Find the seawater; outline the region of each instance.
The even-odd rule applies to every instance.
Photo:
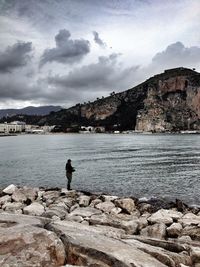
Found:
[[[190,204],[200,204],[200,135],[192,135],[154,134],[150,135],[138,134],[65,134],[61,135],[25,135],[0,138],[0,188],[4,187],[9,184],[52,187],[66,187],[65,168],[65,164],[68,158],[72,158],[72,164],[76,170],[73,177],[72,188],[78,190],[82,190],[94,192],[101,192],[123,196],[148,197],[160,197],[172,199],[178,198]]]

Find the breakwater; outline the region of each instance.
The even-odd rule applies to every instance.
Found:
[[[123,267],[131,266],[144,267],[159,267],[170,266],[179,267],[188,266],[199,267],[200,259],[200,209],[189,207],[179,200],[174,203],[153,202],[149,203],[135,198],[93,194],[87,192],[69,191],[64,188],[41,188],[19,187],[11,185],[0,191],[0,251],[1,255],[0,262],[2,267],[15,266],[25,267],[30,266],[46,267],[67,266],[97,266],[106,267],[110,266]]]

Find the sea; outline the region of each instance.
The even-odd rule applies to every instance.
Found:
[[[98,193],[102,193],[120,196],[131,196],[139,198],[163,198],[171,200],[179,199],[188,204],[200,205],[200,135],[194,134],[57,134],[53,135],[23,135],[3,137],[0,138],[0,189],[12,183],[19,186],[24,185],[38,187],[66,187],[65,166],[67,159],[72,159],[72,165],[76,170],[73,176],[72,185],[72,189]]]

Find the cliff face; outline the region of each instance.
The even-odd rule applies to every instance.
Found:
[[[154,76],[143,83],[133,88],[121,93],[114,94],[109,97],[102,99],[83,105],[78,105],[67,110],[68,113],[75,115],[79,118],[79,122],[85,122],[86,124],[101,125],[106,126],[107,129],[117,129],[121,130],[134,129],[141,131],[151,131],[155,132],[189,130],[200,130],[200,74],[192,70],[184,68],[178,68],[176,69],[166,70],[164,73]]]
[[[144,102],[144,108],[140,110],[137,116],[137,121],[136,128],[137,130],[158,132],[163,131],[195,130],[200,130],[200,76],[197,72],[192,72],[189,70],[183,69],[182,72],[180,71],[173,77],[159,77],[154,85],[148,87],[147,97]]]
[[[59,125],[59,131],[66,131],[71,128],[79,129],[81,125],[104,126],[108,130],[133,130],[158,132],[167,131],[194,130],[200,130],[200,74],[196,71],[184,68],[177,68],[168,70],[147,80],[139,85],[126,91],[117,94],[113,93],[111,96],[97,100],[93,102],[84,104],[78,104],[70,108],[56,112],[52,112],[51,114],[40,119],[39,124]]]

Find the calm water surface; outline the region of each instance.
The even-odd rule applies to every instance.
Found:
[[[66,135],[30,135],[0,138],[0,187],[13,183],[19,185],[44,186],[52,187],[56,186],[61,187],[66,187],[65,168],[65,163],[68,158],[72,158],[72,164],[76,169],[73,179],[72,188],[77,189],[121,195],[130,195],[138,197],[149,197],[153,196],[158,197],[180,198],[188,203],[200,204],[200,135],[143,135],[125,134],[121,135],[97,134],[71,134]]]

